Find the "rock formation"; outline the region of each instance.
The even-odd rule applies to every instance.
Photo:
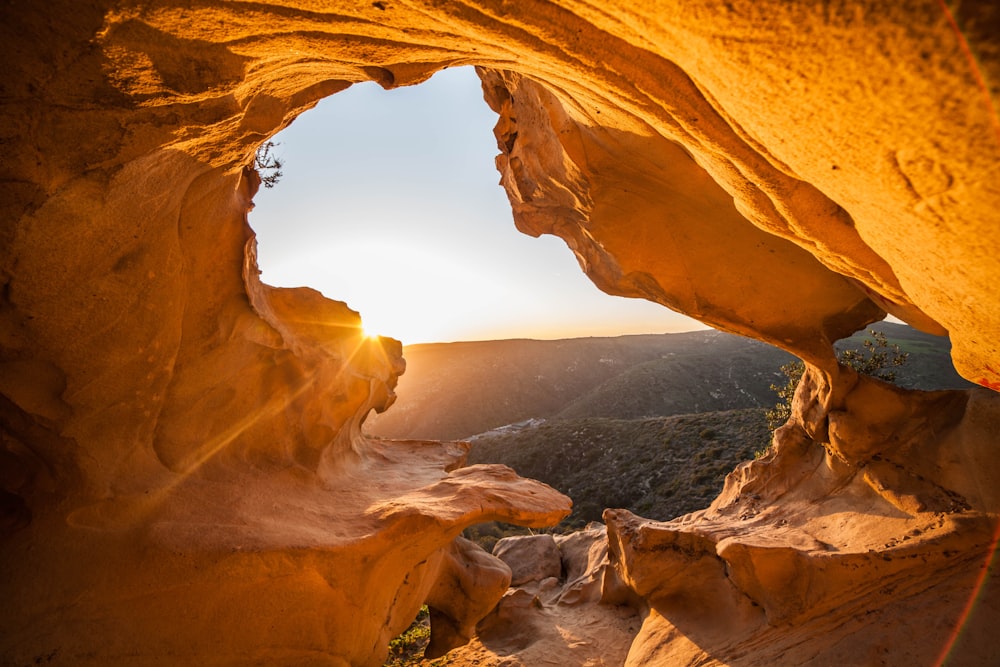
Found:
[[[541,535],[505,538],[497,542],[493,552],[515,567],[534,574],[516,580],[491,613],[479,623],[477,636],[468,644],[449,655],[450,663],[465,665],[502,663],[510,666],[549,665],[585,665],[589,667],[622,665],[641,622],[639,616],[628,602],[634,602],[609,562],[607,533],[604,524],[593,523],[571,535]],[[554,571],[551,562],[553,551],[556,558]]]
[[[8,65],[3,81],[0,399],[4,596],[0,661],[12,664],[380,664],[388,641],[430,600],[439,652],[465,640],[507,587],[504,565],[454,539],[467,524],[496,519],[538,526],[558,521],[569,500],[502,467],[462,466],[463,444],[368,440],[359,428],[369,411],[388,408],[402,367],[398,342],[362,338],[358,314],[307,289],[279,290],[259,283],[247,216],[258,181],[250,166],[256,147],[320,99],[366,79],[388,87],[417,84],[445,66],[476,64],[498,121],[499,169],[521,231],[564,237],[596,284],[608,292],[651,299],[717,327],[777,344],[808,362],[790,423],[777,433],[772,455],[734,471],[721,497],[705,511],[660,525],[615,510],[607,513],[609,562],[644,619],[625,664],[721,663],[988,664],[999,659],[988,632],[1000,616],[996,581],[987,575],[1000,501],[995,450],[1000,382],[1000,308],[996,308],[1000,152],[998,8],[992,3],[903,2],[531,2],[223,2],[15,0],[0,10]],[[926,394],[889,388],[836,365],[830,343],[889,313],[925,331],[950,335],[956,368],[983,390]]]

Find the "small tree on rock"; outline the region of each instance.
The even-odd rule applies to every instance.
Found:
[[[787,379],[781,386],[771,384],[770,389],[778,394],[779,402],[765,413],[768,423],[768,428],[773,431],[788,421],[791,415],[791,405],[795,392],[805,370],[805,364],[800,360],[781,365],[780,369]]]
[[[258,174],[261,180],[261,184],[266,188],[270,188],[274,187],[283,174],[281,173],[282,163],[272,152],[277,145],[274,141],[269,141],[259,146],[256,152],[253,163],[253,168]]]
[[[863,342],[863,350],[851,349],[845,349],[838,353],[839,362],[854,369],[859,373],[871,376],[889,382],[896,382],[896,373],[894,368],[902,366],[907,362],[909,353],[901,351],[898,345],[889,343],[884,333],[879,332],[872,329],[868,331],[872,338],[866,338]]]
[[[859,373],[893,383],[896,378],[895,368],[902,366],[908,361],[908,353],[902,351],[897,344],[889,343],[884,333],[869,329],[870,337],[862,341],[863,349],[846,349],[838,352],[837,357],[840,363],[853,369]],[[781,370],[788,380],[780,386],[773,384],[769,388],[778,394],[779,402],[766,413],[769,427],[772,431],[786,423],[791,415],[791,404],[796,390],[805,370],[803,361],[794,361],[782,366]]]

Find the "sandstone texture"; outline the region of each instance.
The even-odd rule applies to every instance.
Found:
[[[552,548],[559,569],[553,576],[516,580],[491,613],[478,623],[476,636],[467,644],[449,654],[449,665],[504,665],[508,667],[565,666],[607,667],[623,665],[642,620],[638,610],[643,605],[623,583],[610,562],[607,530],[603,524],[591,523],[585,529],[569,535],[542,535],[508,538],[498,541],[494,551],[524,569],[543,573],[551,569]]]
[[[404,2],[13,0],[0,9],[7,68],[2,81],[0,235],[0,552],[5,605],[0,613],[0,662],[7,664],[380,665],[389,640],[408,625],[424,601],[432,606],[433,653],[448,651],[479,632],[478,647],[507,647],[527,627],[563,638],[554,608],[575,608],[591,629],[570,642],[577,655],[622,655],[620,664],[996,664],[1000,592],[987,567],[996,545],[1000,492],[1000,310],[997,297],[1000,208],[1000,9],[995,3],[707,1]],[[250,166],[257,147],[322,98],[368,79],[388,88],[418,84],[443,67],[477,65],[486,101],[497,113],[498,169],[520,231],[562,236],[596,284],[609,293],[646,298],[725,330],[768,341],[808,363],[788,424],[777,432],[770,455],[736,469],[712,507],[665,524],[609,509],[606,533],[561,543],[564,577],[506,593],[510,567],[456,538],[464,527],[485,520],[549,526],[568,512],[570,500],[501,466],[464,466],[464,443],[373,440],[361,432],[367,414],[389,408],[403,363],[398,341],[362,337],[358,313],[309,289],[276,289],[260,283],[247,216],[260,179]],[[888,314],[951,340],[956,369],[982,389],[927,393],[896,389],[837,365],[830,343]]]
[[[530,582],[561,577],[562,563],[560,552],[554,538],[546,533],[540,535],[518,536],[500,539],[492,550],[492,554],[507,564],[511,570],[511,586],[519,586]]]

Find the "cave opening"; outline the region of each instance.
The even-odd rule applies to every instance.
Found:
[[[1000,593],[994,568],[1000,500],[1000,460],[997,456],[1000,329],[991,249],[998,246],[993,105],[978,103],[999,63],[992,32],[1000,4],[890,3],[706,3],[689,11],[659,3],[443,3],[439,2],[147,3],[97,2],[7,3],[9,58],[4,107],[8,164],[3,256],[2,462],[4,527],[5,604],[0,663],[211,664],[327,662],[371,667],[434,590],[432,609],[453,614],[459,639],[497,599],[512,602],[493,636],[496,661],[563,664],[788,663],[996,664]],[[810,355],[818,370],[800,384],[801,414],[773,453],[737,475],[715,509],[660,523],[653,506],[605,513],[607,531],[574,542],[579,588],[538,590],[512,595],[489,561],[453,538],[469,521],[499,517],[538,527],[568,512],[567,500],[546,486],[502,469],[460,464],[454,443],[365,442],[358,425],[367,408],[387,403],[398,359],[358,359],[356,325],[330,335],[310,316],[327,306],[310,291],[263,289],[244,261],[248,183],[242,168],[256,143],[343,78],[412,83],[440,63],[472,61],[521,69],[489,92],[510,91],[506,157],[530,158],[541,137],[566,148],[522,174],[598,204],[567,226],[536,225],[593,240],[592,252],[649,279],[629,286],[604,273],[605,287],[691,288],[661,301],[715,324]],[[679,414],[672,424],[619,425],[644,449],[632,456],[591,422],[574,426],[560,451],[539,437],[539,466],[601,470],[593,513],[626,503],[622,489],[684,497],[655,457],[663,455],[710,483],[737,418],[718,425]],[[875,317],[881,300],[953,337],[955,360],[979,389],[944,394],[896,390],[837,371],[829,343]],[[361,272],[324,291],[364,312],[372,327],[414,342],[412,334],[385,327],[347,289],[389,274],[399,303],[413,280],[378,242],[365,253],[339,238],[328,247],[314,234],[308,242],[328,265],[365,256]],[[368,204],[436,171],[419,159],[399,178],[377,171],[375,193],[357,192]],[[637,406],[617,382],[586,402]],[[625,599],[644,615],[616,625],[611,606]],[[524,257],[492,247],[512,275],[527,271]],[[286,178],[273,193],[287,190],[300,163],[285,142]],[[629,478],[610,469],[617,459],[653,473]],[[580,166],[580,178],[565,178],[563,154]],[[357,227],[340,198],[327,208]],[[425,305],[409,321],[437,320]],[[479,384],[496,384],[495,373],[478,371]],[[347,180],[327,174],[323,190]],[[445,269],[442,284],[466,278]],[[453,203],[459,183],[438,199]],[[910,339],[913,352],[932,342]]]
[[[582,272],[563,240],[547,235],[534,239],[517,231],[493,160],[498,151],[492,129],[497,117],[483,100],[480,82],[471,66],[443,70],[420,85],[385,91],[373,82],[358,84],[323,101],[273,138],[273,152],[282,162],[280,182],[257,193],[250,223],[258,236],[258,260],[263,282],[280,287],[310,286],[360,312],[367,331],[400,339],[404,344],[518,338],[548,339],[682,331],[705,328],[703,324],[648,301],[611,296],[599,291]]]
[[[259,191],[250,221],[258,235],[258,258],[264,282],[278,286],[311,286],[359,311],[368,330],[411,343],[516,338],[572,338],[701,329],[706,327],[651,302],[605,295],[590,283],[561,239],[547,235],[535,240],[513,229],[510,207],[492,162],[497,150],[492,130],[496,117],[483,100],[478,78],[471,67],[446,69],[420,85],[385,91],[372,82],[358,84],[323,101],[273,138],[285,172],[280,184]],[[738,369],[760,386],[748,394],[747,383],[723,391],[735,368],[699,361],[698,383],[716,382],[706,397],[685,404],[621,398],[636,388],[611,387],[602,375],[586,402],[557,411],[540,403],[554,391],[545,382],[552,373],[536,364],[525,378],[515,378],[519,395],[539,397],[531,408],[570,418],[665,419],[677,414],[753,409],[758,413],[726,416],[722,425],[710,420],[645,424],[652,448],[672,438],[695,453],[713,452],[714,459],[697,469],[693,486],[682,493],[656,476],[640,475],[626,493],[614,483],[591,489],[590,481],[556,479],[526,462],[497,456],[487,462],[504,462],[577,497],[582,509],[573,516],[578,525],[599,518],[604,507],[627,506],[664,519],[707,506],[734,465],[766,449],[770,434],[761,411],[778,401],[768,383],[783,380],[779,368],[787,360],[773,349],[745,352],[766,368]],[[472,438],[540,415],[492,410],[493,422],[474,428],[454,418],[429,425],[410,422],[407,412],[431,412],[409,407],[405,396],[388,415],[371,415],[365,425],[368,435],[439,440]],[[592,423],[565,434],[520,431],[518,445],[502,450],[530,452],[553,440],[587,448],[598,440],[644,442],[645,436],[595,431]],[[496,373],[488,391],[450,376],[447,385],[464,401],[460,409],[469,413],[476,397],[483,422],[487,405],[510,401]],[[942,349],[925,361],[914,358],[924,388],[963,387]],[[645,390],[650,395],[669,395],[659,378],[680,375],[663,357],[645,359],[641,371],[654,379]],[[401,380],[400,396],[430,387],[421,357],[407,353],[410,369]],[[609,471],[633,460],[608,451],[596,468]],[[661,498],[682,498],[694,504],[660,509]],[[738,442],[724,462],[719,458],[719,441]],[[623,401],[643,408],[620,413]],[[642,461],[648,468],[660,468],[654,457]],[[741,400],[721,398],[729,390]],[[851,344],[860,346],[864,331]]]

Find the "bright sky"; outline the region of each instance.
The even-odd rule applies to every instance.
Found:
[[[373,83],[358,84],[323,101],[274,138],[284,175],[273,189],[260,189],[249,222],[258,235],[258,258],[264,282],[277,286],[310,286],[360,312],[367,331],[400,339],[404,344],[514,338],[543,339],[682,331],[706,327],[648,301],[605,295],[584,275],[567,245],[555,236],[532,238],[517,231],[493,161],[498,152],[492,130],[497,118],[483,100],[479,80],[470,66],[442,71],[425,84],[386,92]]]

